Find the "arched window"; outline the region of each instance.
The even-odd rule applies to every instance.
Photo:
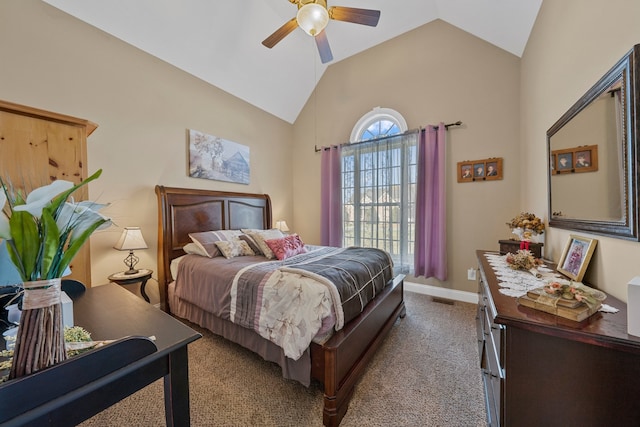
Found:
[[[393,258],[396,272],[410,273],[413,269],[415,194],[418,132],[407,132],[407,123],[397,111],[378,107],[363,116],[352,130],[351,143],[342,146],[342,198],[343,246],[355,246],[374,247],[388,251]]]
[[[353,128],[350,139],[351,142],[364,141],[377,138],[403,133],[408,129],[406,121],[400,113],[390,108],[386,108],[376,107],[371,111],[362,116]]]

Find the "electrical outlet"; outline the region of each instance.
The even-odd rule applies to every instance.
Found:
[[[476,280],[476,270],[475,268],[471,268],[469,269],[468,270],[468,275],[467,273],[468,279],[468,280],[472,280],[470,281]]]

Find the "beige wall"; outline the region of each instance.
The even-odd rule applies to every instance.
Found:
[[[521,93],[521,122],[522,170],[527,179],[523,180],[524,206],[539,212],[546,212],[547,200],[546,155],[545,131],[636,43],[640,42],[640,27],[636,21],[640,13],[640,2],[633,0],[601,0],[597,1],[571,0],[544,0],[522,60]],[[626,284],[633,277],[639,274],[640,247],[639,243],[580,233],[575,233],[598,239],[598,245],[585,279],[607,292],[626,301]],[[547,234],[545,253],[557,262],[571,231],[552,228]]]
[[[273,198],[275,218],[292,217],[291,168],[289,160],[293,133],[291,125],[187,74],[37,0],[0,1],[0,56],[1,60],[0,99],[91,120],[100,126],[88,140],[89,171],[104,168],[103,176],[89,187],[91,199],[113,204],[105,211],[118,226],[96,234],[91,238],[93,284],[106,283],[108,274],[125,269],[122,261],[126,254],[111,249],[124,226],[141,226],[150,249],[136,252],[141,259],[139,267],[156,269],[157,208],[154,185],[268,193]],[[251,147],[251,177],[249,185],[188,178],[187,173],[187,132],[189,128],[222,137]]]
[[[307,242],[319,243],[320,175],[320,154],[314,152],[314,146],[340,143],[348,140],[353,127],[361,116],[377,106],[392,108],[403,114],[410,128],[460,120],[465,125],[448,130],[447,167],[449,281],[441,283],[434,279],[422,282],[443,287],[476,292],[476,283],[467,280],[467,269],[476,265],[475,249],[498,249],[498,240],[509,237],[510,233],[505,223],[518,213],[521,205],[521,189],[519,130],[519,87],[520,59],[444,22],[437,20],[353,57],[330,66],[294,126],[293,171],[294,218],[295,228]],[[504,181],[459,184],[456,179],[457,161],[504,157]],[[537,213],[541,215],[547,210],[543,206]]]
[[[588,6],[578,0],[545,0],[522,60],[443,22],[435,21],[347,60],[331,65],[319,83],[318,89],[293,126],[132,47],[37,0],[0,2],[0,56],[3,63],[0,99],[92,120],[101,126],[89,139],[89,171],[104,168],[104,176],[90,187],[91,198],[113,203],[108,212],[119,226],[141,225],[150,250],[140,252],[141,266],[156,269],[156,200],[152,189],[156,184],[201,188],[269,193],[274,203],[274,219],[283,218],[310,243],[319,243],[319,156],[313,146],[346,142],[357,119],[378,105],[401,111],[411,128],[434,123],[462,120],[465,125],[448,131],[448,234],[450,278],[446,283],[423,282],[460,290],[475,291],[475,284],[466,280],[466,269],[475,265],[476,248],[498,249],[497,239],[510,237],[505,223],[522,209],[547,217],[547,195],[545,132],[607,69],[640,39],[640,29],[633,20],[640,15],[640,4],[634,0],[589,1]],[[196,129],[250,146],[253,166],[250,186],[187,178],[186,129]],[[626,282],[638,273],[634,267],[640,257],[639,243],[594,236],[600,240],[587,279],[620,298],[626,299]],[[111,249],[121,230],[115,227],[92,237],[93,284],[104,283],[109,274],[122,268],[123,254]],[[504,180],[498,182],[457,184],[456,162],[491,157],[504,157]],[[557,260],[570,232],[552,229],[546,235],[545,255]]]

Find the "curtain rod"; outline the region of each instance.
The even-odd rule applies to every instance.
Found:
[[[391,135],[369,140],[351,143],[350,142],[341,144],[339,144],[340,146],[345,145],[354,145],[364,143],[368,143],[375,142],[390,138],[407,135],[413,133],[417,132],[423,129],[422,127],[420,128],[412,129],[408,130],[401,134]],[[462,121],[456,121],[456,122],[443,125],[447,131],[450,126],[458,126],[462,125]],[[314,147],[315,152],[319,152],[323,150],[329,149],[329,147],[322,147],[318,148],[317,144]],[[437,130],[440,126],[432,126]]]

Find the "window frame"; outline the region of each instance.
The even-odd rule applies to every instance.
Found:
[[[402,206],[406,206],[409,210],[400,215],[399,221],[400,240],[382,240],[386,248],[380,247],[386,250],[392,249],[392,257],[400,259],[403,265],[396,265],[404,271],[408,268],[413,271],[413,259],[409,260],[405,258],[413,253],[412,248],[407,247],[413,243],[414,237],[407,234],[415,230],[415,218],[411,219],[411,213],[415,214],[415,199],[412,204],[405,199],[411,195],[405,193],[410,185],[415,185],[410,178],[409,151],[404,148],[402,150],[400,167],[401,175],[401,201],[397,202],[399,211],[403,213]],[[377,107],[359,119],[352,131],[350,144],[364,143],[369,140],[362,141],[362,135],[373,125],[380,120],[389,121],[397,126],[400,131],[393,134],[379,136],[379,138],[396,137],[405,134],[408,129],[407,123],[400,113],[392,109]],[[361,172],[360,160],[357,155],[352,161],[354,183],[345,181],[345,174],[343,169],[341,181],[342,205],[343,210],[349,206],[353,208],[354,214],[360,211],[363,206],[369,209],[373,203],[351,200],[347,202],[345,198],[345,191],[350,190],[354,196],[361,193]],[[368,224],[371,220],[354,215],[353,221],[349,221],[353,226],[353,236],[349,236],[349,242],[352,238],[355,244],[363,244],[361,232],[363,224]],[[393,202],[377,203],[379,209],[390,208],[389,227],[393,227]],[[347,224],[347,218],[343,218],[343,228],[346,232]],[[343,234],[343,246],[346,242],[347,236]],[[417,167],[417,153],[415,153],[416,158],[414,167]],[[398,253],[393,250],[395,242]],[[341,162],[345,161],[344,156]],[[390,237],[394,233],[389,233]]]
[[[361,142],[362,134],[373,124],[382,120],[388,120],[395,123],[400,129],[401,133],[407,132],[408,128],[406,121],[402,115],[397,111],[390,108],[376,107],[369,112],[362,116],[358,121],[352,130],[349,142],[354,143]]]

